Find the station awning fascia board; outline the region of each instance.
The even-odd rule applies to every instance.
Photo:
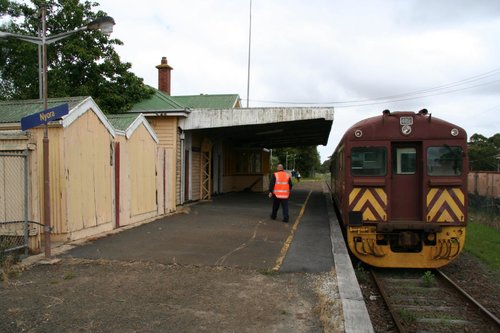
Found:
[[[188,118],[183,119],[180,124],[182,129],[186,131],[198,131],[215,139],[226,139],[243,146],[272,148],[298,146],[319,145],[326,145],[333,121],[334,108],[312,108],[263,108],[219,109],[196,109],[192,111]]]
[[[189,130],[226,127],[265,124],[305,120],[320,119],[333,121],[334,108],[238,108],[236,109],[194,109],[184,123],[184,129]]]

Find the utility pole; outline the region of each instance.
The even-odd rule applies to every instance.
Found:
[[[250,68],[251,48],[251,41],[252,21],[252,0],[250,0],[250,5],[249,24],[249,30],[248,49],[248,59],[247,78],[247,100],[246,107],[249,108],[249,100],[250,72]]]

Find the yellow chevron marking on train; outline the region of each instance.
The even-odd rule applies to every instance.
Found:
[[[427,195],[427,205],[428,207],[430,203],[433,199],[438,190],[434,188],[430,190]]]
[[[465,202],[463,191],[462,193],[461,189],[457,188],[453,188],[452,190],[455,194],[456,196],[459,200],[462,205],[464,205],[464,201]]]
[[[367,207],[363,213],[363,220],[366,221],[376,221],[376,217],[375,216],[369,207]]]
[[[449,200],[453,200],[452,199],[448,193],[448,192],[444,191],[435,203],[431,210],[429,211],[428,215],[434,217],[443,204]]]
[[[387,206],[387,196],[385,192],[382,188],[376,188],[375,190],[378,195],[382,200],[385,206],[386,204]]]
[[[449,190],[444,190],[441,194],[428,213],[428,220],[432,220],[438,213],[443,204],[446,203],[448,204],[450,210],[457,216],[464,216],[461,208],[452,196]],[[453,219],[448,210],[445,210],[437,219],[438,222],[451,222]],[[458,199],[461,204],[464,205],[464,195],[462,191],[457,188],[451,189],[455,195]],[[427,196],[427,205],[429,206],[438,191],[437,189],[431,189]]]
[[[371,204],[372,208],[374,208],[380,217],[384,217],[385,215],[385,210],[384,210],[370,191],[365,191],[365,192],[353,209],[353,211],[360,211],[365,204],[367,202]],[[373,220],[376,220],[373,214],[373,212],[371,212],[372,216],[373,216]],[[364,220],[364,215],[363,218]]]
[[[452,222],[453,220],[453,219],[447,210],[445,210],[438,219],[439,222]]]
[[[358,194],[361,190],[361,188],[353,188],[353,189],[350,194],[349,197],[349,204],[351,204],[354,200]]]

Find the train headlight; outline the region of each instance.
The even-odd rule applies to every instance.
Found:
[[[459,134],[459,130],[455,128],[454,127],[451,131],[451,135],[455,137]]]
[[[356,130],[354,134],[356,138],[358,138],[362,137],[363,133],[362,130],[358,130],[360,129]]]
[[[431,233],[427,234],[427,240],[431,242],[433,242],[435,240],[436,236],[434,233]]]

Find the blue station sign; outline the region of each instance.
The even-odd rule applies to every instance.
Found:
[[[43,111],[21,118],[21,128],[23,131],[40,125],[45,124],[53,120],[58,119],[69,113],[69,107],[67,103],[51,108],[47,109]]]

